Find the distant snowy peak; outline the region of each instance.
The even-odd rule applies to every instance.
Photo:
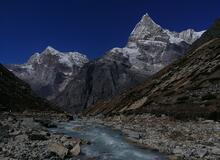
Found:
[[[68,55],[68,57],[67,57],[70,62],[74,62],[75,65],[82,67],[85,63],[89,62],[89,60],[86,55],[82,54],[78,52],[67,52],[69,53],[64,53]]]
[[[49,46],[41,53],[43,54],[47,54],[56,55],[60,53],[59,51],[50,46]]]
[[[135,27],[131,33],[129,39],[129,45],[132,45],[131,41],[132,42],[136,42],[140,40],[149,40],[166,42],[178,44],[182,42],[187,42],[185,43],[191,44],[201,36],[205,31],[197,32],[192,29],[188,29],[181,32],[180,33],[171,31],[167,29],[162,28],[160,25],[156,24],[148,14],[145,14],[141,19],[140,21]]]
[[[30,65],[34,63],[39,63],[40,58],[40,54],[38,53],[36,53],[32,55],[29,59],[27,63],[28,64]]]
[[[81,67],[86,63],[89,61],[86,55],[82,54],[78,52],[61,52],[57,50],[50,46],[49,46],[41,53],[36,53],[30,57],[30,58],[27,63],[28,65],[35,64],[40,64],[45,63],[45,60],[43,60],[47,57],[48,60],[48,57],[54,58],[58,61],[54,61],[57,63],[61,63],[70,67],[74,65]]]
[[[178,33],[178,32],[171,31],[163,28],[159,25],[147,14],[144,14],[131,33],[126,46],[122,48],[114,48],[110,50],[105,58],[109,58],[114,59],[118,56],[122,56],[128,59],[132,67],[131,68],[142,72],[142,73],[146,72],[146,75],[151,75],[156,72],[160,70],[160,69],[176,60],[182,56],[183,56],[188,47],[204,33],[205,31],[197,32],[192,29],[188,29]]]
[[[148,14],[147,14],[143,15],[143,16],[141,20],[135,27],[131,33],[130,38],[132,40],[139,39],[143,39],[147,36],[150,36],[162,30],[161,26],[160,26],[154,22]]]
[[[178,44],[182,42],[187,42],[185,43],[191,44],[199,38],[201,37],[201,35],[206,31],[203,31],[197,32],[192,29],[188,29],[183,31],[179,33],[177,32],[173,32],[166,29],[164,31],[169,37],[169,42],[172,43]]]
[[[186,42],[190,44],[191,44],[199,38],[201,37],[201,36],[205,31],[196,32],[196,31],[192,29],[188,29],[186,30],[185,30],[179,33],[179,37],[185,41]]]
[[[61,52],[57,50],[50,46],[46,47],[41,53],[36,53],[31,56],[27,62],[28,63],[21,64],[9,65],[7,66],[16,76],[30,84],[33,90],[40,95],[50,100],[50,99],[54,98],[58,94],[65,89],[66,85],[67,85],[74,75],[78,74],[81,68],[89,61],[86,56],[78,52]]]

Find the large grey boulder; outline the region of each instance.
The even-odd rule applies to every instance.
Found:
[[[70,154],[74,156],[78,156],[80,153],[80,149],[81,151],[80,146],[78,142],[70,151]]]
[[[49,143],[48,150],[56,154],[62,159],[64,159],[67,155],[69,151],[69,150],[62,145],[63,144],[55,143],[51,143],[50,145]]]

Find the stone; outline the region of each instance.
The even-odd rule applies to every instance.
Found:
[[[51,134],[49,132],[45,131],[41,131],[40,134],[44,136],[50,136]]]
[[[80,126],[76,127],[75,128],[74,126],[73,131],[81,131],[82,129],[82,127]]]
[[[81,145],[90,145],[92,143],[90,141],[83,139],[81,139],[80,142]]]
[[[200,149],[196,151],[198,152],[197,153],[200,158],[202,158],[206,156],[208,152],[208,150],[206,149]]]
[[[61,142],[63,142],[70,141],[76,144],[76,143],[80,143],[81,140],[78,138],[73,137],[69,136],[63,136],[60,138]]]
[[[81,151],[80,146],[78,142],[70,151],[71,155],[76,156],[78,156],[80,153],[80,149]]]
[[[23,135],[19,135],[15,137],[15,140],[21,142],[27,141],[28,140],[28,136],[25,134],[21,134]]]
[[[141,137],[140,133],[138,132],[132,131],[127,129],[123,129],[125,130],[121,131],[129,137],[136,139],[140,139]]]
[[[70,141],[67,141],[63,143],[64,147],[65,147],[70,150],[72,149],[75,144]]]
[[[212,147],[211,152],[216,155],[220,155],[220,148],[216,147]]]
[[[66,115],[67,121],[73,121],[74,119],[75,118],[71,115]]]
[[[44,141],[49,139],[44,135],[38,134],[37,134],[32,134],[28,135],[28,138],[31,140],[37,140]]]
[[[119,130],[121,130],[122,126],[121,125],[117,125],[117,123],[114,127],[114,129]]]
[[[50,152],[54,153],[60,157],[62,159],[66,158],[64,157],[67,156],[69,150],[66,148],[61,144],[55,143],[51,143],[53,144],[49,144],[48,149]]]
[[[178,146],[176,146],[173,151],[174,154],[178,154],[183,155],[184,153],[182,149]]]
[[[60,140],[66,148],[71,149],[78,143],[81,143],[81,140],[78,138],[71,137],[65,136],[63,136],[63,138],[62,136]]]
[[[33,118],[23,118],[23,120],[21,124],[22,125],[26,128],[33,129],[40,129],[43,127],[41,125],[33,120]]]
[[[11,133],[8,134],[11,136],[16,136],[22,133],[21,132],[20,130],[18,131],[14,131]]]
[[[68,137],[66,136],[62,136],[60,139],[61,142],[63,142],[67,141]]]
[[[212,120],[204,120],[203,123],[214,123],[214,121]]]
[[[53,122],[50,120],[42,119],[38,119],[34,121],[38,122],[43,126],[47,128],[57,128],[57,125]]]
[[[0,142],[5,138],[9,137],[9,130],[8,126],[5,126],[1,125],[1,122],[0,125]]]
[[[139,140],[135,138],[130,137],[126,137],[127,140],[132,142],[139,143]]]
[[[168,160],[179,160],[181,159],[177,156],[172,155],[168,156]]]
[[[12,122],[16,119],[14,117],[10,116],[9,115],[8,120],[10,122]]]

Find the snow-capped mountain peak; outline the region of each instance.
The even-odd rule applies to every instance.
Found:
[[[160,28],[160,26],[154,22],[154,20],[150,17],[148,13],[147,13],[143,15],[141,19],[140,23],[144,24],[144,25],[149,27],[147,28],[153,28],[151,27]]]
[[[147,36],[150,36],[157,33],[157,32],[161,30],[161,26],[160,26],[153,21],[151,17],[147,14],[146,14],[144,15],[143,15],[140,21],[135,27],[131,33],[130,38],[128,39],[132,40],[143,39]]]
[[[53,65],[58,64],[62,64],[66,66],[71,67],[74,65],[81,67],[86,63],[89,61],[86,55],[82,54],[78,52],[61,52],[57,50],[50,46],[48,46],[44,51],[40,53],[36,53],[32,55],[26,64],[26,65],[39,64],[45,64],[49,63],[50,60],[50,58],[53,64]]]
[[[201,37],[201,35],[206,31],[202,31],[198,32],[193,29],[188,29],[186,30],[185,30],[179,33],[179,37],[185,41],[186,42],[190,44],[191,44],[196,40]]]
[[[40,53],[36,53],[32,55],[27,62],[28,65],[30,65],[34,63],[39,63],[40,57]]]
[[[55,55],[61,53],[59,51],[50,46],[46,47],[46,49],[41,53],[44,54],[48,54]]]
[[[145,72],[150,75],[160,70],[161,68],[182,56],[188,47],[190,45],[201,36],[205,31],[197,32],[192,29],[188,29],[181,32],[177,32],[168,30],[163,28],[154,21],[148,14],[144,14],[131,33],[127,45],[123,48],[115,48],[110,51],[110,53],[115,54],[121,54],[126,57],[128,57],[129,61],[134,69],[142,70],[142,72]]]
[[[78,52],[61,52],[57,50],[50,46],[49,46],[41,52],[33,54],[26,63],[18,65],[8,65],[8,68],[16,75],[30,84],[33,90],[34,90],[41,95],[49,99],[54,97],[65,88],[68,83],[73,75],[77,74],[82,66],[89,61],[86,56]]]
[[[82,54],[78,52],[70,52],[66,54],[68,55],[70,60],[72,61],[77,65],[81,67],[86,63],[89,61],[86,55]]]
[[[142,40],[158,41],[177,44],[184,42],[190,44],[191,44],[201,36],[204,32],[205,31],[197,32],[192,29],[188,29],[178,33],[178,32],[171,31],[167,29],[162,28],[161,26],[156,23],[155,22],[148,14],[145,14],[141,19],[137,25],[135,27],[131,33],[129,39],[129,44],[128,42],[129,48],[131,45],[136,46],[130,42],[144,41]]]

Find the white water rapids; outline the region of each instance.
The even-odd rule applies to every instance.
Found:
[[[86,156],[93,157],[98,160],[165,160],[166,158],[162,154],[138,147],[126,141],[126,139],[122,136],[121,132],[113,130],[110,128],[93,122],[79,121],[73,121],[71,122],[59,123],[57,128],[51,130],[54,132],[61,133],[67,135],[75,137],[77,137],[90,141],[91,143],[90,145],[86,145],[82,146],[81,150],[82,154],[85,154]],[[74,128],[78,128],[79,129],[74,129]]]

